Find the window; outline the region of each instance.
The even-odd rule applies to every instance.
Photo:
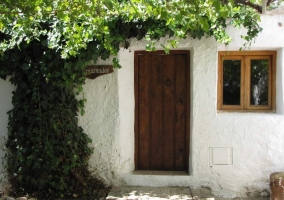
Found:
[[[276,51],[237,51],[235,52],[226,51],[219,52],[218,82],[218,104],[217,106],[218,110],[237,111],[275,111],[275,89],[276,55]]]

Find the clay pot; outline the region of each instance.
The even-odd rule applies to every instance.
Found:
[[[275,172],[277,173],[272,173],[270,176],[270,188],[271,192],[270,196],[270,200],[284,200],[284,172]]]

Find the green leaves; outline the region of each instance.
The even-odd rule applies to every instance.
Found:
[[[220,11],[221,4],[219,0],[214,0],[212,6],[213,4],[213,6],[218,14],[219,10]]]
[[[145,30],[151,39],[157,39],[164,36],[170,32],[179,38],[185,38],[189,31],[193,37],[200,38],[205,35],[210,36],[214,36],[219,41],[226,41],[219,38],[221,34],[215,35],[215,27],[219,20],[229,18],[234,19],[238,13],[238,19],[243,18],[242,23],[234,23],[249,29],[255,29],[251,32],[259,33],[259,29],[253,25],[245,22],[256,22],[254,17],[259,18],[258,14],[248,7],[245,8],[240,5],[235,5],[232,0],[222,4],[219,0],[213,0],[199,1],[201,0],[189,1],[185,0],[175,1],[151,0],[147,1],[142,0],[120,1],[85,1],[84,3],[76,0],[72,1],[62,0],[50,1],[32,0],[27,4],[14,0],[3,3],[0,12],[6,13],[0,17],[0,31],[10,35],[10,39],[6,41],[1,41],[0,48],[0,52],[18,45],[23,41],[30,41],[43,35],[49,35],[49,48],[55,49],[61,52],[62,59],[77,56],[81,50],[86,49],[89,42],[94,41],[99,41],[103,42],[105,48],[112,54],[117,55],[117,49],[113,47],[114,41],[123,42],[119,35],[110,35],[110,31],[113,27],[115,21],[121,20],[122,27],[127,23],[136,23],[143,24],[150,20],[164,24],[165,28],[156,27],[152,26]],[[256,36],[248,31],[248,41],[253,40]],[[149,42],[147,50],[154,49]],[[50,24],[42,28],[40,23]],[[127,35],[132,34],[130,29]],[[11,30],[13,27],[18,29]],[[134,38],[138,35],[133,34]],[[225,29],[225,25],[221,28]],[[34,31],[37,29],[41,31]]]
[[[24,42],[20,43],[18,47],[6,51],[0,60],[1,69],[0,70],[1,74],[13,74],[11,81],[16,87],[12,97],[13,109],[9,111],[8,138],[6,145],[7,150],[6,155],[7,169],[12,181],[11,182],[15,188],[21,188],[21,194],[31,193],[36,194],[39,199],[64,197],[69,198],[78,187],[82,187],[74,178],[73,171],[79,171],[80,176],[84,177],[89,173],[86,166],[92,150],[88,145],[91,140],[78,125],[77,112],[84,109],[85,99],[79,100],[75,98],[75,88],[81,87],[84,82],[84,70],[81,59],[76,59],[62,60],[60,52],[48,48],[47,36],[41,36],[40,40],[33,40],[28,44]],[[90,193],[84,186],[82,193]]]
[[[200,17],[199,20],[200,23],[202,28],[203,28],[205,32],[208,32],[209,28],[209,24],[207,19],[204,17]]]
[[[235,4],[231,1],[221,4],[219,0],[192,0],[167,1],[161,0],[126,0],[114,1],[110,0],[102,1],[56,0],[52,1],[34,0],[29,1],[9,0],[0,3],[0,78],[11,76],[10,81],[17,86],[12,98],[14,107],[9,113],[9,134],[6,146],[8,150],[7,155],[8,171],[13,179],[14,188],[21,188],[23,194],[36,192],[39,196],[44,198],[49,197],[62,198],[72,194],[78,187],[78,181],[74,181],[74,172],[78,173],[84,177],[88,172],[86,164],[92,151],[87,145],[92,141],[77,124],[77,113],[85,114],[84,105],[85,99],[76,100],[75,95],[79,94],[85,81],[84,77],[86,64],[92,59],[95,64],[99,58],[108,59],[113,55],[113,65],[117,68],[121,68],[117,55],[120,49],[129,47],[131,38],[144,39],[148,42],[146,46],[147,52],[156,50],[156,41],[166,36],[176,36],[168,39],[166,44],[161,45],[166,53],[178,46],[179,39],[188,37],[199,38],[213,36],[216,40],[225,44],[229,44],[231,39],[226,32],[226,27],[231,24],[237,27],[243,27],[247,29],[247,34],[241,37],[247,42],[243,45],[249,45],[261,30],[258,24],[259,16],[253,9]]]
[[[27,70],[31,68],[31,65],[26,63],[25,62],[22,66],[22,69],[26,71]]]

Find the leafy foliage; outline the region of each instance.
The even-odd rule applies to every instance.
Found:
[[[90,139],[77,124],[77,112],[84,113],[83,106],[85,100],[77,100],[74,96],[81,91],[85,80],[84,75],[84,68],[89,60],[97,61],[99,57],[106,59],[111,55],[111,51],[104,47],[103,40],[95,40],[88,43],[86,49],[79,50],[77,56],[63,59],[60,52],[47,46],[50,38],[46,35],[42,35],[37,39],[32,40],[28,43],[23,42],[11,49],[7,49],[3,54],[0,60],[0,77],[4,79],[11,74],[10,81],[17,86],[13,94],[13,102],[14,108],[8,112],[9,118],[7,149],[6,156],[9,176],[15,190],[19,190],[23,193],[33,193],[42,198],[72,197],[80,189],[80,195],[93,194],[89,189],[90,185],[86,185],[92,178],[87,168],[87,161],[92,152],[88,145],[91,141]],[[143,26],[140,22],[123,22],[121,18],[114,21],[109,21],[109,36],[119,38],[124,38],[119,41],[113,41],[112,46],[113,51],[118,51],[122,40],[127,47],[127,38],[137,37],[141,38],[145,36],[147,30],[152,29],[156,26],[168,31],[162,22],[150,20],[143,22]],[[48,23],[41,23],[40,27],[47,32],[51,29]],[[11,36],[5,34],[1,34],[2,40]],[[61,38],[62,43],[66,42]]]
[[[225,30],[228,24],[233,24],[236,26],[242,26],[248,29],[247,35],[243,36],[248,43],[252,41],[261,30],[257,23],[260,18],[256,11],[249,7],[243,5],[235,4],[231,1],[224,3],[218,0],[193,0],[195,1],[181,0],[168,1],[162,0],[118,0],[114,1],[106,0],[89,0],[85,1],[79,0],[63,0],[51,1],[33,0],[28,3],[11,0],[5,0],[2,4],[0,11],[3,15],[0,19],[0,30],[5,33],[11,35],[11,38],[1,43],[0,48],[2,52],[23,42],[28,42],[43,35],[48,35],[48,46],[61,52],[63,58],[77,55],[80,49],[86,49],[88,43],[95,40],[103,43],[104,48],[114,55],[117,55],[117,50],[113,48],[113,42],[122,42],[124,38],[111,37],[110,29],[115,25],[109,22],[115,22],[118,18],[125,23],[133,22],[137,23],[146,22],[150,20],[162,22],[169,31],[174,35],[176,39],[187,37],[189,32],[192,37],[200,38],[203,36],[214,36],[217,40],[227,45],[231,40]],[[154,50],[153,40],[165,35],[168,32],[158,26],[151,29],[146,30],[146,37],[149,41],[148,50]],[[164,46],[165,50],[176,46],[177,42],[170,39],[168,44]],[[46,30],[39,26],[44,22],[49,24],[52,29]],[[64,37],[64,43],[61,42]]]
[[[62,60],[59,53],[47,48],[47,38],[41,38],[41,41],[33,41],[27,45],[23,43],[19,46],[21,50],[17,49],[8,50],[1,59],[1,66],[7,66],[5,71],[10,71],[11,77],[10,81],[17,86],[13,94],[13,109],[8,112],[9,116],[9,121],[8,128],[9,132],[8,139],[6,146],[8,150],[6,156],[10,180],[14,188],[26,193],[40,193],[41,198],[48,197],[63,197],[67,195],[73,195],[78,185],[72,182],[77,181],[75,174],[86,174],[87,160],[93,150],[87,146],[91,141],[81,128],[77,124],[78,101],[75,97],[73,90],[74,86],[84,83],[82,77],[84,72],[82,68],[77,65],[68,65],[68,61]]]
[[[129,38],[145,39],[149,41],[146,50],[155,50],[155,41],[167,35],[172,36],[163,47],[167,52],[178,44],[178,40],[189,36],[198,38],[214,36],[216,40],[228,45],[231,39],[226,32],[226,27],[231,24],[238,27],[244,27],[249,31],[243,37],[248,46],[262,29],[258,26],[259,16],[257,12],[251,8],[236,4],[230,1],[225,3],[218,0],[175,0],[171,1],[157,0],[59,0],[52,1],[34,0],[27,1],[5,0],[0,2],[0,77],[4,79],[11,75],[10,81],[16,86],[13,96],[13,108],[9,113],[8,140],[6,145],[7,149],[6,159],[11,182],[15,190],[19,189],[23,193],[36,193],[39,198],[70,198],[78,192],[76,188],[83,188],[81,194],[91,194],[86,183],[91,179],[87,167],[87,161],[93,150],[87,146],[92,141],[77,124],[77,112],[84,113],[83,105],[85,100],[78,100],[74,97],[81,91],[85,80],[84,75],[84,69],[88,61],[92,60],[96,62],[99,58],[106,59],[113,55],[113,63],[115,67],[120,67],[118,59],[115,57],[121,47],[129,48]]]

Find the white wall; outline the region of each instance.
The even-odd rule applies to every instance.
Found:
[[[146,42],[132,40],[130,50],[121,50],[118,55],[123,69],[116,70],[111,74],[99,77],[94,80],[87,80],[84,89],[84,96],[87,100],[86,107],[86,114],[79,117],[80,124],[93,141],[94,154],[90,158],[91,169],[103,179],[111,184],[121,185],[125,184],[134,185],[167,186],[186,186],[199,187],[203,186],[210,187],[215,195],[227,197],[243,196],[260,194],[264,195],[269,187],[269,174],[278,171],[284,171],[284,132],[284,105],[283,83],[284,72],[282,68],[284,61],[284,15],[263,15],[261,25],[264,29],[252,46],[251,50],[277,50],[277,113],[217,113],[217,51],[222,50],[238,50],[243,43],[239,36],[244,30],[228,29],[234,39],[231,45],[227,48],[215,42],[213,38],[198,40],[192,39],[182,40],[178,48],[191,51],[191,124],[190,137],[191,141],[190,148],[190,176],[171,176],[133,175],[134,163],[134,50],[144,50]],[[11,92],[14,88],[6,81],[0,80],[0,130],[1,136],[6,135],[7,119],[6,113],[11,107]],[[233,165],[209,166],[209,147],[233,147]],[[100,64],[110,64],[110,61],[100,61]],[[166,39],[159,41],[163,44]]]
[[[117,171],[120,171],[122,165],[119,149],[122,149],[118,143],[119,139],[119,100],[118,95],[117,70],[116,68],[112,74],[100,76],[93,80],[91,79],[86,79],[83,95],[87,100],[85,107],[85,112],[84,116],[79,115],[79,124],[83,127],[85,131],[93,141],[90,146],[94,149],[94,153],[89,160],[90,168],[93,172],[95,174],[102,178],[107,184],[117,184],[116,180],[118,180],[117,175],[118,175]],[[111,64],[111,61],[106,61],[100,60],[98,64]]]
[[[190,136],[191,140],[190,149],[190,176],[173,176],[133,175],[134,165],[134,50],[144,50],[146,42],[132,40],[130,50],[121,50],[118,55],[123,68],[110,75],[103,76],[99,79],[86,81],[85,94],[88,100],[87,111],[90,107],[90,113],[81,118],[82,124],[86,131],[93,139],[96,153],[92,157],[91,165],[96,166],[98,172],[103,171],[102,177],[114,184],[121,185],[125,184],[134,185],[157,186],[187,186],[198,187],[205,186],[210,187],[215,195],[227,197],[266,195],[269,189],[269,174],[278,171],[284,171],[284,136],[283,132],[284,128],[283,105],[284,98],[283,91],[284,36],[284,15],[263,15],[261,25],[264,29],[252,46],[250,50],[277,50],[277,113],[217,113],[217,52],[221,50],[238,50],[244,42],[240,39],[240,34],[244,30],[228,29],[230,34],[234,39],[231,45],[226,47],[215,42],[213,38],[198,40],[192,39],[182,40],[178,49],[191,50],[191,129]],[[217,165],[209,166],[209,147],[233,147],[233,165]],[[99,105],[105,103],[92,110],[91,106]],[[97,96],[89,96],[90,90]],[[109,88],[103,91],[102,86]],[[164,43],[166,38],[159,42]],[[97,120],[102,117],[104,121]]]

